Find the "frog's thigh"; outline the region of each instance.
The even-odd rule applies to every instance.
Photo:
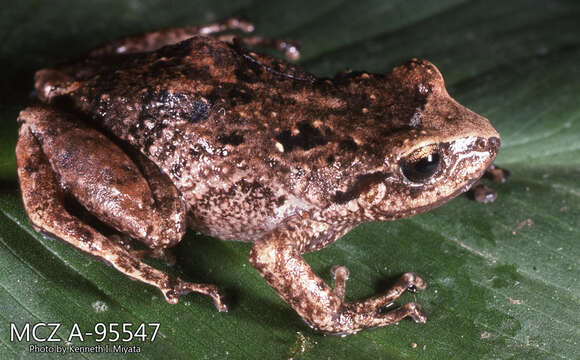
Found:
[[[28,122],[31,117],[48,115],[41,109],[29,109],[20,115],[26,117],[19,131],[19,137],[16,149],[18,172],[23,201],[27,213],[33,225],[38,231],[52,235],[108,263],[118,270],[130,277],[156,287],[160,289],[169,303],[176,303],[181,295],[191,292],[197,292],[210,296],[220,311],[227,310],[220,292],[214,285],[189,283],[177,278],[171,278],[166,274],[142,262],[120,244],[106,237],[68,212],[64,204],[65,195],[61,186],[57,180],[56,176]]]
[[[184,234],[186,225],[185,208],[174,186],[152,165],[142,159],[143,174],[151,177],[146,180],[137,165],[119,147],[98,131],[73,121],[70,114],[60,113],[48,107],[33,107],[21,112],[19,120],[24,122],[23,128],[27,128],[41,144],[42,150],[61,183],[78,202],[101,221],[123,233],[143,242],[152,248],[165,248],[178,242]]]
[[[343,267],[335,267],[332,272],[335,279],[335,288],[331,289],[323,280],[316,275],[302,257],[302,252],[296,244],[308,244],[308,234],[302,230],[309,225],[294,224],[293,226],[277,230],[255,243],[250,253],[250,262],[285,301],[289,303],[300,316],[314,328],[330,334],[352,334],[363,329],[384,326],[395,323],[406,317],[410,317],[417,322],[426,322],[426,317],[419,304],[409,303],[386,313],[380,310],[391,303],[407,290],[421,290],[425,288],[425,283],[420,277],[412,273],[404,274],[395,286],[383,294],[361,301],[344,303],[345,284],[349,271]]]

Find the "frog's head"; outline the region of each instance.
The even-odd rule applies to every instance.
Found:
[[[407,123],[393,131],[385,142],[383,179],[374,182],[359,199],[359,204],[366,208],[376,219],[390,219],[411,216],[437,206],[469,189],[473,183],[479,179],[495,158],[500,146],[500,136],[487,119],[469,110],[452,99],[446,91],[441,73],[433,64],[425,61],[414,60],[395,69],[390,76],[392,81],[399,90],[398,99],[402,102],[408,98],[408,111],[399,111],[393,115],[398,123]]]

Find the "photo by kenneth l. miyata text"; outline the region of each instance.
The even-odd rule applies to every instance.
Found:
[[[50,353],[61,354],[76,353],[80,354],[97,353],[118,353],[122,354],[135,353],[141,353],[141,346],[113,345],[108,344],[87,346],[77,345],[44,345],[30,344],[27,350],[31,353]]]

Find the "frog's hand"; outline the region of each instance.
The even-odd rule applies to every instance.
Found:
[[[394,287],[384,294],[362,301],[349,303],[343,302],[345,285],[349,270],[343,267],[334,267],[335,286],[334,290],[315,274],[301,256],[303,252],[298,244],[306,244],[311,240],[305,235],[313,232],[303,230],[316,228],[318,232],[324,228],[324,224],[303,221],[300,223],[286,226],[285,228],[276,230],[262,239],[256,242],[250,253],[250,260],[253,265],[284,300],[289,303],[302,318],[311,326],[323,332],[336,335],[351,334],[364,329],[385,326],[398,322],[407,316],[418,322],[426,322],[426,316],[419,304],[409,303],[388,312],[380,312],[382,308],[390,304],[406,290],[414,291],[425,289],[425,283],[420,277],[412,273],[404,274]]]
[[[121,163],[125,171],[126,179],[119,178],[114,170],[121,154],[106,152],[111,163],[109,167],[91,161],[91,154],[81,154],[84,159],[80,160],[79,153],[83,150],[70,148],[79,144],[85,134],[95,135],[102,149],[110,150],[114,149],[107,138],[96,135],[89,129],[77,128],[61,114],[47,107],[38,106],[22,111],[19,119],[22,123],[16,150],[19,180],[25,209],[34,227],[40,232],[54,236],[106,262],[133,279],[141,281],[159,288],[169,303],[176,303],[180,295],[190,292],[196,292],[211,296],[219,310],[226,310],[222,296],[215,286],[207,284],[194,284],[170,277],[166,274],[142,262],[135,253],[120,243],[104,236],[94,228],[69,212],[69,208],[65,204],[66,194],[75,196],[79,200],[79,188],[103,176],[113,183],[112,194],[105,194],[105,200],[101,203],[116,211],[116,216],[121,217],[128,215],[121,208],[115,207],[121,203],[133,207],[135,201],[129,195],[139,195],[134,193],[122,193],[124,183],[129,179],[135,182],[135,177],[141,177],[141,173],[132,171],[130,165]],[[146,206],[143,210],[159,216],[169,216],[161,209]],[[126,230],[128,225],[111,224],[111,214],[100,218],[110,225],[118,225]],[[73,185],[69,182],[72,172],[77,174],[77,184]],[[99,205],[86,200],[82,205],[89,208]],[[181,236],[179,221],[174,234]],[[108,191],[103,188],[95,187],[91,192]],[[59,173],[55,170],[48,158],[51,157]],[[156,190],[157,195],[163,193],[163,190]],[[76,132],[77,139],[70,137]],[[133,224],[137,230],[141,225]],[[90,186],[85,191],[90,194]]]
[[[489,187],[482,183],[480,179],[472,186],[468,193],[471,198],[480,203],[489,203],[495,201],[497,197],[497,192],[493,189]],[[505,183],[511,174],[512,173],[508,170],[495,165],[496,164],[491,164],[486,170],[482,178],[487,178],[491,180],[496,183]]]

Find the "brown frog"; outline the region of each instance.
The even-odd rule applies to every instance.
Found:
[[[17,148],[18,172],[25,208],[34,227],[102,260],[128,276],[159,288],[170,304],[189,291],[209,295],[220,312],[227,310],[222,294],[215,285],[188,282],[172,277],[140,261],[143,256],[171,260],[165,250],[179,242],[188,226],[217,238],[254,242],[248,258],[268,283],[309,325],[325,333],[350,334],[363,329],[389,325],[409,316],[418,323],[427,321],[420,305],[410,302],[388,312],[380,311],[406,291],[424,290],[426,283],[416,273],[406,273],[388,292],[358,302],[344,302],[348,270],[342,266],[333,267],[334,288],[322,281],[302,258],[302,254],[326,247],[362,222],[408,217],[436,207],[465,191],[490,167],[500,146],[500,137],[488,120],[460,105],[447,94],[441,74],[432,63],[414,59],[385,75],[346,71],[330,79],[320,79],[283,60],[247,51],[223,31],[232,29],[253,30],[252,24],[235,19],[205,26],[168,29],[122,39],[94,50],[80,61],[38,71],[34,81],[39,103],[19,113],[20,128]],[[275,46],[294,58],[298,53],[293,43],[242,35],[241,44]],[[143,242],[150,250],[133,250],[123,238],[101,229],[103,224],[125,236]],[[98,220],[99,225],[74,211],[73,203]]]

